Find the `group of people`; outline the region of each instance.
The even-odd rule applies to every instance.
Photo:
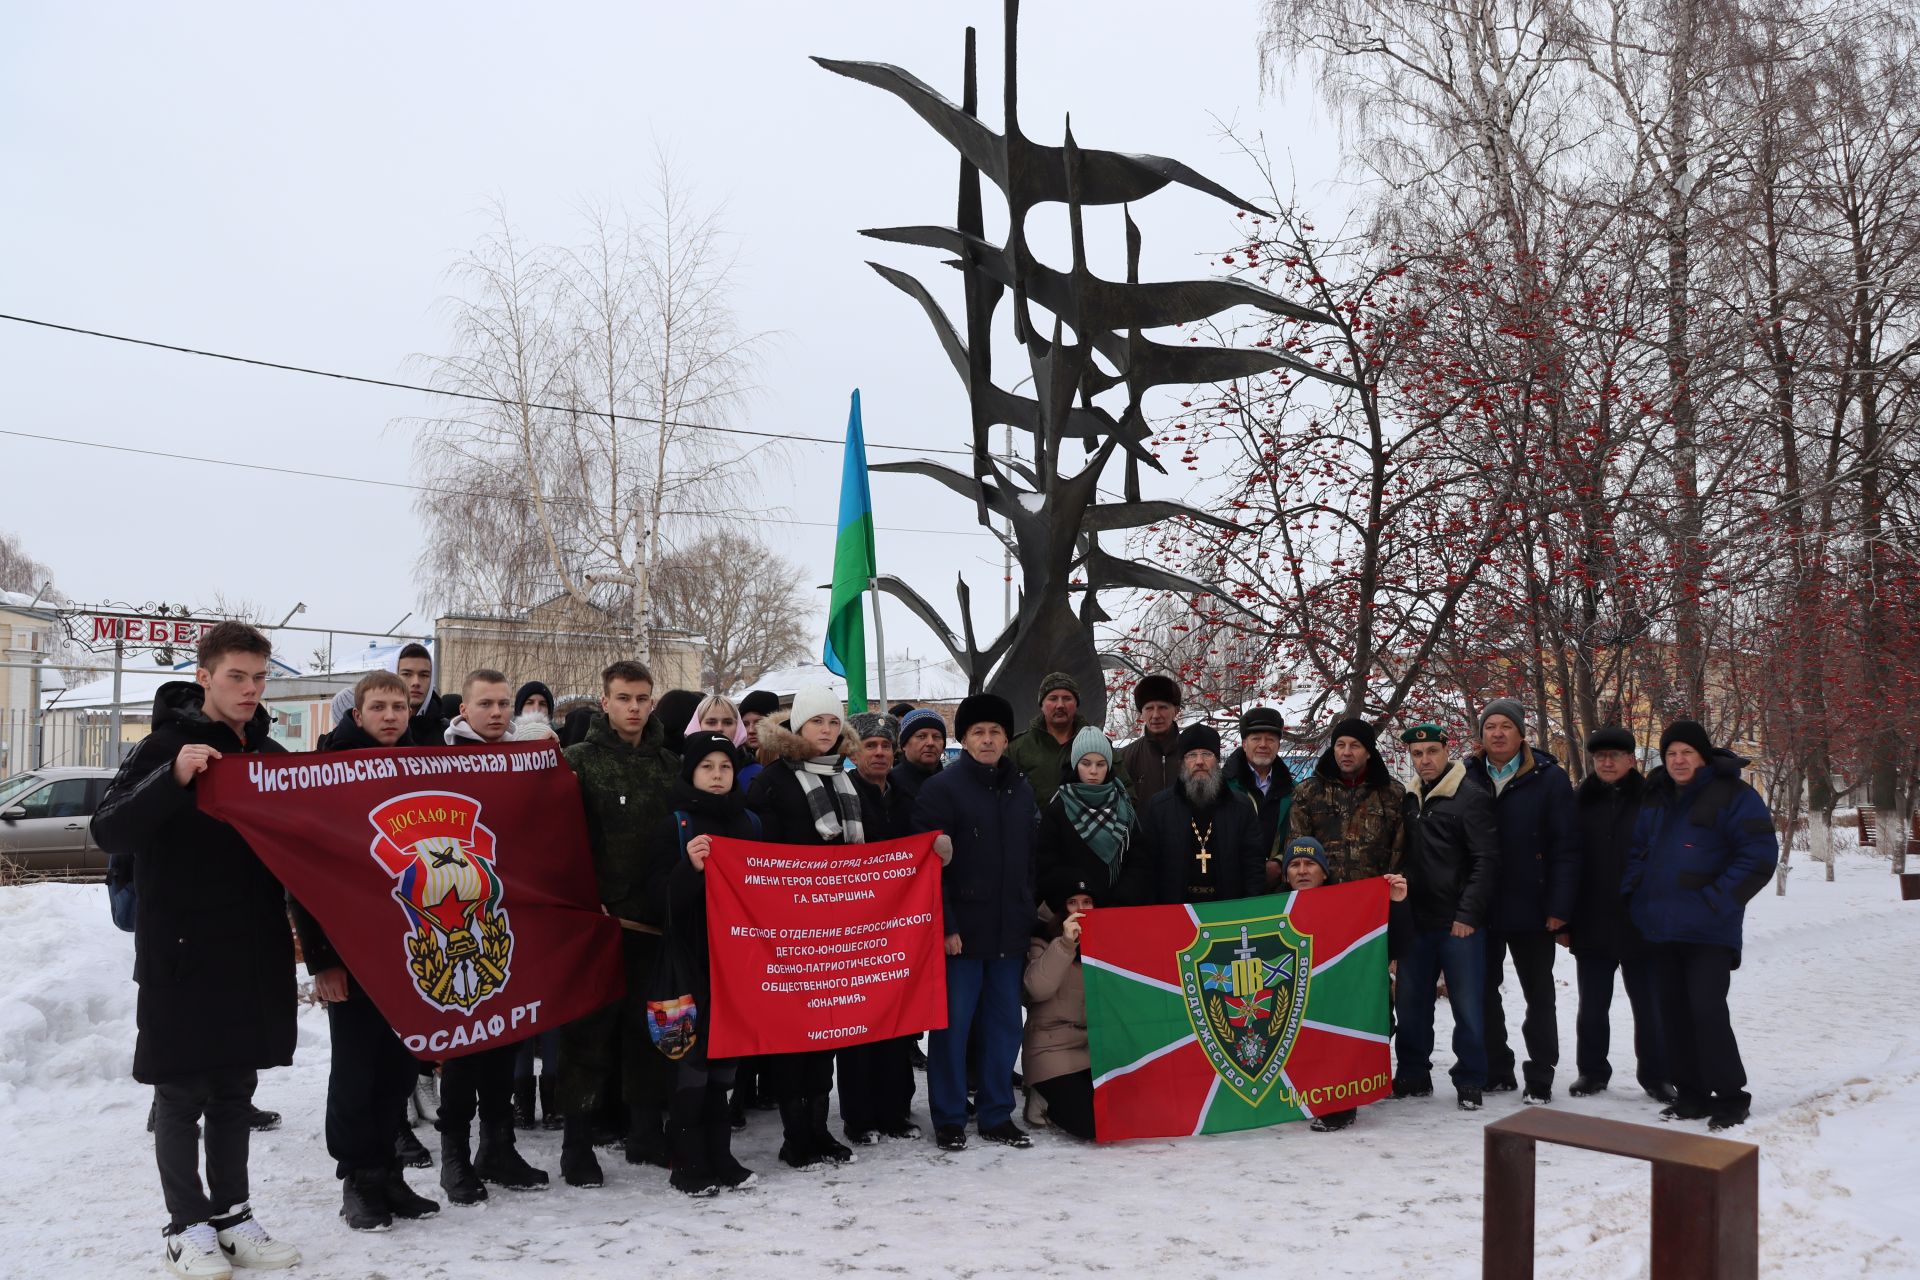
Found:
[[[1576,790],[1551,754],[1526,742],[1522,707],[1496,699],[1479,716],[1477,750],[1456,756],[1448,731],[1429,722],[1401,733],[1416,778],[1396,782],[1365,719],[1339,720],[1311,773],[1297,782],[1283,754],[1288,726],[1275,708],[1244,710],[1231,754],[1208,722],[1181,725],[1181,688],[1164,674],[1143,678],[1132,691],[1143,732],[1123,748],[1085,719],[1073,677],[1049,675],[1030,725],[991,692],[964,698],[950,723],[927,706],[851,715],[827,688],[742,697],[656,692],[650,670],[627,660],[605,668],[598,704],[561,719],[548,686],[475,669],[443,707],[427,649],[408,645],[395,667],[360,679],[321,749],[398,749],[556,737],[578,779],[600,903],[619,922],[627,994],[548,1040],[486,1049],[438,1065],[438,1099],[417,1104],[439,1131],[439,1184],[454,1205],[550,1183],[518,1150],[514,1129],[531,1124],[537,1065],[542,1111],[562,1129],[560,1176],[572,1188],[598,1187],[610,1109],[628,1162],[666,1167],[673,1188],[704,1197],[755,1181],[730,1150],[751,1101],[778,1106],[782,1163],[800,1170],[850,1162],[857,1146],[922,1137],[911,1111],[921,1064],[937,1146],[1032,1145],[1013,1115],[1024,1085],[1027,1120],[1091,1139],[1096,1125],[1078,940],[1086,913],[1109,906],[1211,902],[1385,876],[1391,896],[1397,1098],[1430,1096],[1435,1002],[1442,981],[1454,1014],[1452,1080],[1462,1109],[1478,1109],[1485,1091],[1523,1088],[1526,1102],[1549,1103],[1560,1049],[1551,975],[1558,945],[1571,945],[1579,982],[1576,1096],[1609,1087],[1609,1007],[1617,971],[1633,1005],[1637,1081],[1674,1118],[1740,1124],[1751,1101],[1725,1006],[1744,904],[1770,876],[1778,849],[1764,802],[1696,722],[1677,721],[1661,736],[1661,765],[1643,778],[1630,734],[1605,728],[1586,743],[1594,769]],[[409,1130],[408,1101],[429,1092],[435,1068],[410,1056],[307,910],[292,901],[238,832],[195,807],[194,780],[225,753],[279,751],[262,698],[271,647],[256,628],[225,622],[202,639],[195,677],[160,689],[151,733],[127,759],[96,811],[95,839],[131,872],[139,991],[134,1077],[155,1088],[154,1145],[168,1211],[166,1264],[186,1277],[292,1265],[300,1255],[252,1217],[246,1169],[257,1071],[292,1062],[296,989],[289,911],[333,1040],[325,1128],[348,1227],[377,1231],[440,1208],[407,1184],[402,1167],[433,1162]],[[743,1060],[713,1060],[705,1051],[711,995],[703,877],[714,836],[806,845],[858,844],[938,831],[948,1018],[920,1050],[917,1038]],[[692,981],[700,1020],[691,1051],[674,1061],[653,1048],[645,992],[664,954]],[[1525,1006],[1518,1073],[1500,997],[1509,954]],[[1315,1130],[1345,1129],[1350,1111],[1314,1116]]]

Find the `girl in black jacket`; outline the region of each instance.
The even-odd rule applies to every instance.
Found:
[[[672,1186],[690,1195],[703,1196],[752,1184],[756,1176],[733,1157],[727,1093],[734,1081],[735,1060],[708,1057],[712,993],[706,919],[704,872],[713,836],[757,840],[761,832],[735,783],[738,759],[731,741],[715,733],[699,732],[686,736],[682,750],[680,780],[675,783],[669,801],[672,809],[652,842],[649,880],[653,896],[668,903],[669,923],[663,943],[691,984],[697,1010],[694,1045],[677,1063],[668,1130]]]
[[[1036,840],[1037,882],[1042,888],[1057,879],[1069,878],[1088,883],[1108,902],[1120,882],[1123,865],[1138,834],[1136,815],[1127,789],[1112,778],[1113,746],[1102,730],[1090,726],[1081,730],[1073,741],[1061,786],[1042,811]]]

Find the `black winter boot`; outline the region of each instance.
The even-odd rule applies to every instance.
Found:
[[[475,1171],[483,1181],[520,1191],[545,1190],[548,1184],[548,1174],[529,1165],[518,1153],[512,1121],[482,1123],[480,1144],[474,1163]]]
[[[471,1160],[470,1137],[465,1133],[441,1132],[441,1164],[439,1178],[440,1184],[447,1193],[450,1203],[463,1206],[476,1204],[487,1200],[487,1190],[476,1173]]]
[[[543,1130],[552,1131],[562,1130],[564,1126],[563,1116],[556,1102],[556,1085],[554,1076],[544,1073],[538,1078],[538,1093],[541,1118],[540,1126]]]
[[[393,1219],[387,1200],[384,1171],[359,1170],[348,1174],[342,1181],[343,1200],[339,1215],[353,1231],[384,1232],[391,1228]]]
[[[395,1146],[395,1156],[401,1165],[416,1168],[431,1168],[433,1164],[432,1158],[427,1148],[423,1145],[410,1127],[402,1126],[398,1131]]]
[[[704,1136],[708,1166],[717,1182],[726,1189],[742,1189],[753,1185],[757,1180],[756,1174],[740,1163],[731,1152],[732,1125],[731,1110],[724,1097],[709,1097],[701,1123]]]
[[[697,1125],[684,1122],[676,1118],[669,1126],[667,1138],[672,1164],[669,1185],[689,1196],[708,1197],[718,1193],[720,1185],[708,1163],[704,1131]]]
[[[594,1125],[590,1116],[578,1115],[566,1119],[561,1156],[561,1173],[564,1181],[571,1187],[584,1188],[601,1187],[604,1182],[603,1172],[595,1154],[592,1139]]]
[[[665,1133],[665,1119],[659,1107],[631,1107],[628,1133],[625,1143],[625,1157],[628,1163],[638,1165],[650,1165],[662,1168],[670,1167],[669,1153]]]
[[[385,1172],[382,1185],[388,1208],[395,1218],[416,1219],[439,1213],[440,1206],[437,1201],[414,1192],[404,1179],[401,1167],[397,1162]]]
[[[808,1099],[782,1100],[779,1105],[784,1137],[779,1153],[779,1160],[796,1169],[811,1169],[822,1165],[822,1156],[816,1149]]]
[[[807,1101],[811,1136],[815,1147],[821,1157],[835,1164],[848,1164],[854,1162],[855,1157],[851,1148],[837,1141],[832,1135],[828,1122],[830,1096],[823,1094],[810,1097]]]
[[[535,1106],[536,1080],[531,1077],[515,1079],[513,1099],[513,1124],[516,1129],[525,1130],[533,1129],[536,1123],[534,1110]]]

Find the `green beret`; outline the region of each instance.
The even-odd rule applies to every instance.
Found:
[[[1430,722],[1420,724],[1402,732],[1400,736],[1402,742],[1410,744],[1428,742],[1449,743],[1449,736],[1446,730],[1436,724]]]

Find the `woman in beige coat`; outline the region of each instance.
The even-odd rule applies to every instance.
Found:
[[[1097,904],[1094,887],[1074,873],[1052,877],[1041,889],[1050,916],[1037,925],[1029,944],[1024,986],[1029,1006],[1022,1056],[1025,1084],[1046,1099],[1048,1120],[1054,1127],[1086,1140],[1094,1139],[1093,1096],[1084,988],[1079,949],[1082,917]]]

